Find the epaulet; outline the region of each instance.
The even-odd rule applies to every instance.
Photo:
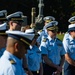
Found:
[[[46,42],[47,40],[47,38],[45,38],[44,37],[43,42]]]
[[[42,32],[44,30],[42,29],[37,32]]]
[[[42,30],[39,30],[38,33],[40,36],[43,31],[43,28]]]
[[[13,60],[9,60],[11,64],[15,64],[16,62]]]

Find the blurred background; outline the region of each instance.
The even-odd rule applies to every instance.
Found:
[[[59,31],[64,32],[66,32],[69,24],[68,21],[69,18],[75,15],[75,0],[43,0],[44,7],[43,8],[43,14],[44,18],[46,16],[54,16],[59,23],[58,27],[59,25]],[[39,5],[39,0],[0,0],[0,10],[2,10],[6,9],[8,11],[8,15],[17,11],[22,11],[23,12],[26,17],[27,15],[27,24],[29,24],[30,26],[31,22],[31,11],[32,7],[35,7],[36,9],[36,16],[38,16],[39,12],[38,3]]]

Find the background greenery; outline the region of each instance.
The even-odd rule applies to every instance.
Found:
[[[54,16],[59,23],[58,27],[59,25],[59,31],[64,32],[68,31],[67,30],[68,24],[69,26],[68,20],[69,18],[75,15],[75,0],[43,0],[44,5],[43,12],[43,16],[48,16],[49,15]],[[38,1],[40,0],[0,0],[0,10],[6,9],[8,12],[8,14],[10,14],[17,11],[21,11],[25,14],[24,15],[28,17],[27,20],[28,18],[28,24],[31,24],[31,8],[34,7],[36,8],[36,17],[37,17],[39,12],[38,5]]]
[[[64,35],[64,34],[57,34],[57,36],[62,42]]]

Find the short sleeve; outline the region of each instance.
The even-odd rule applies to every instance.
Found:
[[[42,40],[40,47],[40,51],[41,49],[42,54],[48,54],[47,47],[47,42],[43,42]]]
[[[63,46],[66,52],[67,52],[68,54],[69,50],[68,40],[64,39],[63,42]]]

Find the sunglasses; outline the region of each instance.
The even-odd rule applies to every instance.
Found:
[[[58,31],[54,30],[49,30],[53,33],[56,33]]]
[[[56,29],[54,30],[48,30],[54,33],[58,32],[58,30]]]
[[[71,30],[71,32],[75,32],[75,30]]]

